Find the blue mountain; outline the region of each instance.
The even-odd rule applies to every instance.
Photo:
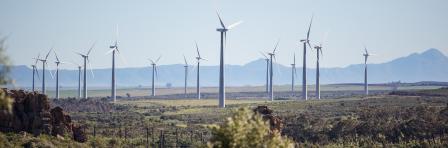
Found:
[[[369,82],[374,83],[384,83],[394,81],[410,82],[429,81],[448,81],[448,57],[436,49],[429,49],[421,53],[416,53],[387,62],[378,64],[368,64],[369,74]],[[243,65],[226,65],[226,86],[232,86],[265,85],[266,60],[262,59],[258,59]],[[321,82],[326,84],[337,83],[359,83],[363,82],[363,78],[364,64],[356,64],[341,68],[321,68]],[[138,68],[121,68],[117,69],[117,83],[118,87],[126,87],[149,86],[151,81],[151,67],[140,67]],[[163,65],[159,66],[159,73],[157,83],[158,86],[165,86],[168,82],[174,86],[183,86],[184,82],[184,67],[180,64],[174,64],[172,65]],[[16,87],[27,87],[31,86],[32,74],[32,70],[29,66],[12,66],[12,77],[15,81]],[[95,78],[88,76],[89,81],[88,85],[92,87],[106,87],[110,86],[111,74],[111,69],[94,69]],[[201,66],[201,86],[217,86],[218,82],[218,66]],[[278,85],[285,84],[290,84],[291,76],[291,67],[283,65],[275,64],[274,77],[274,83]],[[60,85],[63,87],[77,87],[78,75],[78,70],[60,70]],[[190,65],[188,80],[189,86],[196,86],[196,70]],[[313,85],[315,78],[315,69],[311,68],[308,71],[308,82]],[[49,71],[46,71],[47,84],[50,87],[54,86],[55,80],[51,79]],[[297,84],[301,84],[301,67],[297,67],[298,71],[296,80]],[[41,86],[40,80],[36,85]]]

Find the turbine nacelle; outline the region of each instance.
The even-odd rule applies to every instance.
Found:
[[[219,29],[216,29],[216,31],[221,32],[226,32],[230,29],[221,28],[217,28]]]

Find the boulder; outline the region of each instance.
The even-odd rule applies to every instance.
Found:
[[[275,131],[280,132],[283,127],[283,122],[279,116],[272,114],[273,112],[273,110],[268,108],[267,106],[258,106],[254,109],[253,110],[254,112],[260,114],[265,121],[269,121],[271,131]]]
[[[12,108],[12,114],[4,111],[0,111],[0,131],[5,132],[27,132],[37,136],[41,134],[47,134],[55,136],[63,136],[66,134],[73,135],[73,139],[79,142],[83,142],[87,141],[87,137],[82,130],[80,126],[76,126],[76,131],[72,130],[73,124],[71,118],[67,113],[65,113],[61,107],[56,107],[50,110],[51,107],[47,96],[36,92],[28,92],[21,90],[9,90],[3,89],[9,97],[13,99],[14,101]]]

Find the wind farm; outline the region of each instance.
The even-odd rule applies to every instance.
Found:
[[[448,11],[440,8],[445,2],[422,3],[409,1],[404,8],[402,3],[392,2],[387,7],[375,1],[360,5],[356,2],[296,2],[292,1],[274,2],[227,2],[223,1],[205,2],[112,2],[105,4],[96,2],[76,4],[69,2],[61,4],[56,11],[53,3],[44,1],[34,12],[18,6],[18,2],[8,2],[7,6],[20,10],[8,9],[13,17],[0,15],[5,20],[18,25],[0,22],[0,32],[12,33],[4,38],[0,35],[0,102],[0,147],[225,147],[445,147],[448,143],[448,76],[448,46],[444,40],[446,33],[444,15],[438,14],[434,10]],[[427,11],[417,13],[410,9],[415,6]],[[26,23],[14,17],[32,20]],[[298,10],[297,5],[307,6]],[[375,10],[375,13],[360,10]]]

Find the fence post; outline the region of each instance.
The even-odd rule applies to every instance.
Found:
[[[154,144],[155,141],[154,136],[154,127],[152,127],[151,130],[151,137],[153,145],[155,146],[155,142]]]
[[[179,141],[178,133],[178,129],[176,127],[175,135],[176,133],[176,145],[174,146],[178,147]]]
[[[190,135],[190,142],[192,145],[193,141],[193,130],[191,130]]]
[[[94,125],[93,128],[93,137],[96,137],[96,125]]]
[[[201,143],[204,143],[203,136],[203,132],[200,132]]]
[[[127,141],[127,128],[125,126],[124,130],[124,134],[125,142]]]
[[[149,129],[150,128],[146,127],[146,148],[149,148]]]
[[[159,143],[159,148],[163,148],[164,147],[163,136],[163,130],[160,130]]]
[[[122,132],[121,123],[119,126],[119,135],[121,141],[122,136]]]

